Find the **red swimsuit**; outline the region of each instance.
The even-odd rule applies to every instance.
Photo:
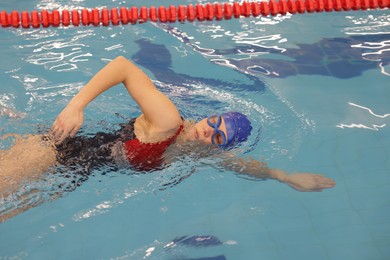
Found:
[[[131,165],[137,169],[146,171],[155,169],[159,169],[164,163],[163,154],[172,143],[174,143],[177,137],[183,129],[183,125],[182,124],[173,136],[166,140],[158,143],[142,143],[136,138],[126,141],[124,145],[126,156]]]

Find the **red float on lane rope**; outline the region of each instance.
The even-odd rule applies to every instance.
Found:
[[[81,24],[85,26],[93,25],[98,26],[120,25],[144,23],[149,20],[153,22],[183,22],[187,21],[192,22],[196,19],[199,21],[226,20],[233,18],[265,16],[272,15],[271,16],[301,13],[327,12],[338,11],[362,10],[384,8],[390,8],[390,0],[269,0],[269,2],[260,1],[258,2],[246,2],[248,1],[229,3],[209,3],[183,6],[183,5],[165,7],[161,5],[158,9],[154,6],[148,7],[143,6],[139,8],[134,6],[129,8],[124,7],[120,7],[119,12],[117,8],[108,9],[104,8],[100,10],[96,8],[91,10],[86,9],[69,11],[65,9],[61,11],[55,10],[51,11],[43,10],[39,12],[34,10],[30,12],[24,11],[20,13],[16,10],[9,13],[5,11],[0,11],[0,21],[1,27],[27,28],[38,28],[41,26],[45,28],[51,26],[57,27],[61,25],[65,27],[70,25],[77,26]]]

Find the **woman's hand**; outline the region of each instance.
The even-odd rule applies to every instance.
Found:
[[[324,189],[330,188],[334,187],[336,183],[333,179],[328,178],[318,174],[302,173],[295,173],[297,174],[288,175],[284,180],[285,184],[286,183],[293,188],[298,190],[301,191],[321,191]]]
[[[84,119],[83,110],[78,107],[71,102],[67,106],[58,116],[53,125],[51,129],[51,133],[57,143],[61,143],[65,138],[70,137],[74,137],[79,129],[81,128]]]

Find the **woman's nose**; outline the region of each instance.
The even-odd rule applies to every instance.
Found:
[[[204,129],[204,136],[207,138],[211,136],[213,131],[214,130],[210,127],[208,127]]]

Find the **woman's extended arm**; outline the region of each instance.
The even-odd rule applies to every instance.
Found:
[[[263,179],[274,179],[287,184],[293,188],[300,191],[321,191],[324,189],[331,188],[335,186],[335,181],[331,179],[318,174],[304,173],[296,173],[289,175],[282,170],[269,168],[266,163],[260,162],[256,160],[252,159],[230,158],[224,161],[223,166],[224,168],[243,174]]]
[[[165,95],[158,91],[154,84],[144,72],[128,60],[120,56],[109,63],[92,78],[69,103],[65,109],[60,114],[55,121],[52,127],[52,132],[57,140],[62,140],[69,136],[73,137],[81,127],[83,122],[83,109],[93,100],[102,93],[112,87],[120,83],[124,84],[129,93],[141,108],[146,122],[151,129],[155,131],[165,131],[170,130],[180,125],[181,121],[180,115],[176,107]]]

